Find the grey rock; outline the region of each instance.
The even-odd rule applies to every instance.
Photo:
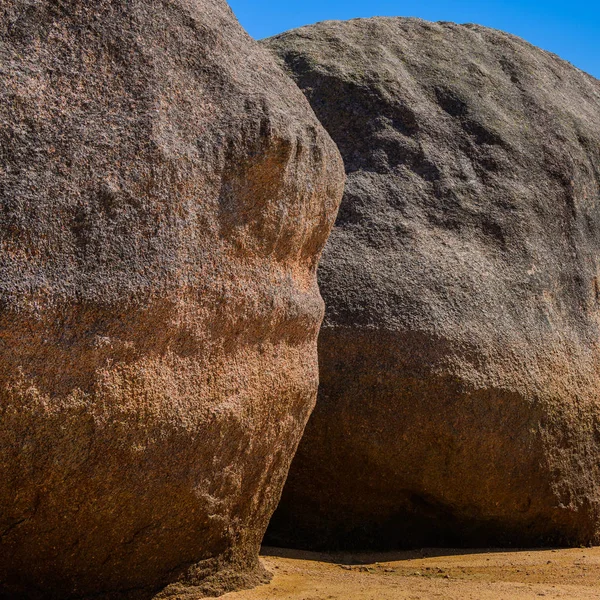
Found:
[[[321,385],[318,399],[268,535],[269,541],[313,548],[434,545],[516,545],[600,543],[599,257],[600,253],[600,82],[558,58],[510,35],[482,27],[396,18],[378,18],[345,22],[327,22],[294,30],[265,41],[292,75],[343,154],[348,180],[340,212],[318,273],[327,311],[319,343]]]
[[[316,338],[324,310],[316,281],[316,264],[341,199],[344,176],[341,157],[300,92],[266,52],[242,30],[224,0],[40,0],[0,0],[0,596],[35,598],[148,596],[171,584],[164,594],[213,594],[266,579],[258,561],[258,549],[317,393]]]

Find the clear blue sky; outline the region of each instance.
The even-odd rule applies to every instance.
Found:
[[[434,21],[472,22],[503,30],[515,34],[540,47],[553,52],[600,79],[600,0],[391,0],[228,0],[241,23],[254,38],[267,37],[283,31],[322,20],[377,16],[412,16]]]

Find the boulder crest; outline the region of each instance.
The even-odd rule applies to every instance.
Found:
[[[344,180],[341,157],[299,90],[264,49],[246,35],[223,0],[60,0],[50,1],[0,0],[0,595],[53,598],[154,593],[171,583],[173,593],[190,584],[212,593],[262,579],[257,551],[317,393],[316,339],[324,310],[316,282],[316,262],[335,218]]]
[[[600,379],[598,258],[600,254],[600,82],[558,58],[510,35],[482,27],[397,18],[378,18],[323,23],[294,30],[265,41],[298,83],[343,155],[348,179],[339,215],[319,268],[319,282],[327,309],[319,340],[320,388],[317,406],[309,422],[268,535],[269,542],[311,548],[482,545],[580,544],[600,541]]]

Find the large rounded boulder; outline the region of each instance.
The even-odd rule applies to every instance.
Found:
[[[324,253],[318,276],[327,311],[319,343],[321,385],[316,410],[310,420],[269,533],[270,542],[317,548],[379,546],[573,544],[600,542],[600,82],[556,57],[512,36],[475,25],[435,24],[400,17],[323,23],[282,34],[266,42],[296,80],[343,154],[348,180],[336,225]]]
[[[44,598],[153,593],[171,583],[174,594],[186,585],[199,585],[195,596],[251,583],[261,577],[257,552],[315,398],[318,380],[316,342],[323,309],[316,281],[316,264],[341,199],[344,176],[341,158],[304,98],[270,54],[246,35],[223,0],[41,0],[0,0],[0,595]]]

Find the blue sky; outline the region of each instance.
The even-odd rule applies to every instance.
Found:
[[[228,0],[241,23],[254,38],[262,38],[293,28],[323,20],[378,16],[413,16],[435,21],[441,20],[462,23],[473,22],[503,30],[515,34],[540,47],[553,52],[600,79],[600,1],[566,0],[408,0],[401,1],[380,0]]]

